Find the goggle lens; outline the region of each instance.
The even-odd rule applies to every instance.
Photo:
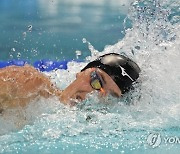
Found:
[[[91,79],[90,83],[93,89],[102,91],[103,92],[104,92],[103,87],[102,85],[103,81],[101,77],[101,75],[100,77],[96,71],[93,71],[91,74]]]
[[[97,79],[95,79],[91,81],[91,84],[92,88],[97,89],[95,90],[99,90],[103,87],[102,86],[99,80]]]

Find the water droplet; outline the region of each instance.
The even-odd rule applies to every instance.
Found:
[[[12,48],[11,51],[15,52],[16,51],[15,48]]]
[[[140,46],[135,46],[135,49],[140,50]]]
[[[76,53],[76,58],[78,59],[81,54],[82,54],[81,51],[77,50],[75,51]]]
[[[28,31],[31,32],[32,32],[32,25],[29,25],[28,27]]]
[[[87,40],[84,38],[82,39],[83,43],[87,43]]]
[[[37,53],[37,50],[34,49],[33,52],[36,53]]]
[[[9,55],[10,59],[14,58],[13,57],[13,55]]]
[[[23,37],[25,40],[27,33],[26,32],[23,32]]]
[[[81,55],[81,51],[77,50],[76,53],[76,55]]]
[[[17,53],[17,57],[20,58],[21,57],[21,53]]]

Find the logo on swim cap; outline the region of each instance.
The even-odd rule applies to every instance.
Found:
[[[115,55],[107,55],[107,56],[102,58],[101,61],[102,63],[108,65],[106,64],[111,65],[117,64],[121,69],[121,72],[122,76],[127,76],[131,81],[135,81],[130,77],[132,76],[128,75],[124,68],[120,65],[118,65],[119,60],[123,60],[123,58],[119,56]]]
[[[122,74],[121,72],[122,76],[126,76],[130,78],[133,82],[134,81],[125,71],[125,69],[123,67],[119,66],[121,68]]]

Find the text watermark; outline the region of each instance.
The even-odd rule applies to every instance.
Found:
[[[162,134],[158,133],[150,133],[147,138],[147,142],[149,146],[150,145],[153,149],[154,148],[158,147],[161,143],[170,144],[180,144],[180,137],[174,136],[164,137],[160,135]]]

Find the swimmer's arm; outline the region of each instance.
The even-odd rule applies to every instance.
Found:
[[[54,85],[50,82],[50,79],[47,85],[49,85],[47,87],[49,88],[42,89],[39,91],[39,95],[45,98],[48,98],[52,96],[56,96],[59,100],[61,103],[66,104],[67,104],[66,100],[65,102],[62,95],[63,91],[59,89]]]
[[[62,103],[64,102],[62,101],[61,100],[61,95],[62,91],[57,88],[57,87],[53,85],[49,78],[42,73],[37,70],[33,67],[29,65],[26,65],[22,67],[15,66],[11,66],[1,69],[0,70],[0,87],[4,87],[0,89],[0,102],[4,103],[8,106],[14,104],[13,106],[19,105],[24,106],[30,101],[34,99],[39,96],[43,97],[48,98],[52,96],[57,96]],[[6,94],[6,101],[2,100],[1,94]],[[12,102],[16,99],[18,99],[20,103],[10,103]],[[5,81],[8,79],[13,79],[12,83],[11,81]],[[20,101],[23,100],[25,101]]]

